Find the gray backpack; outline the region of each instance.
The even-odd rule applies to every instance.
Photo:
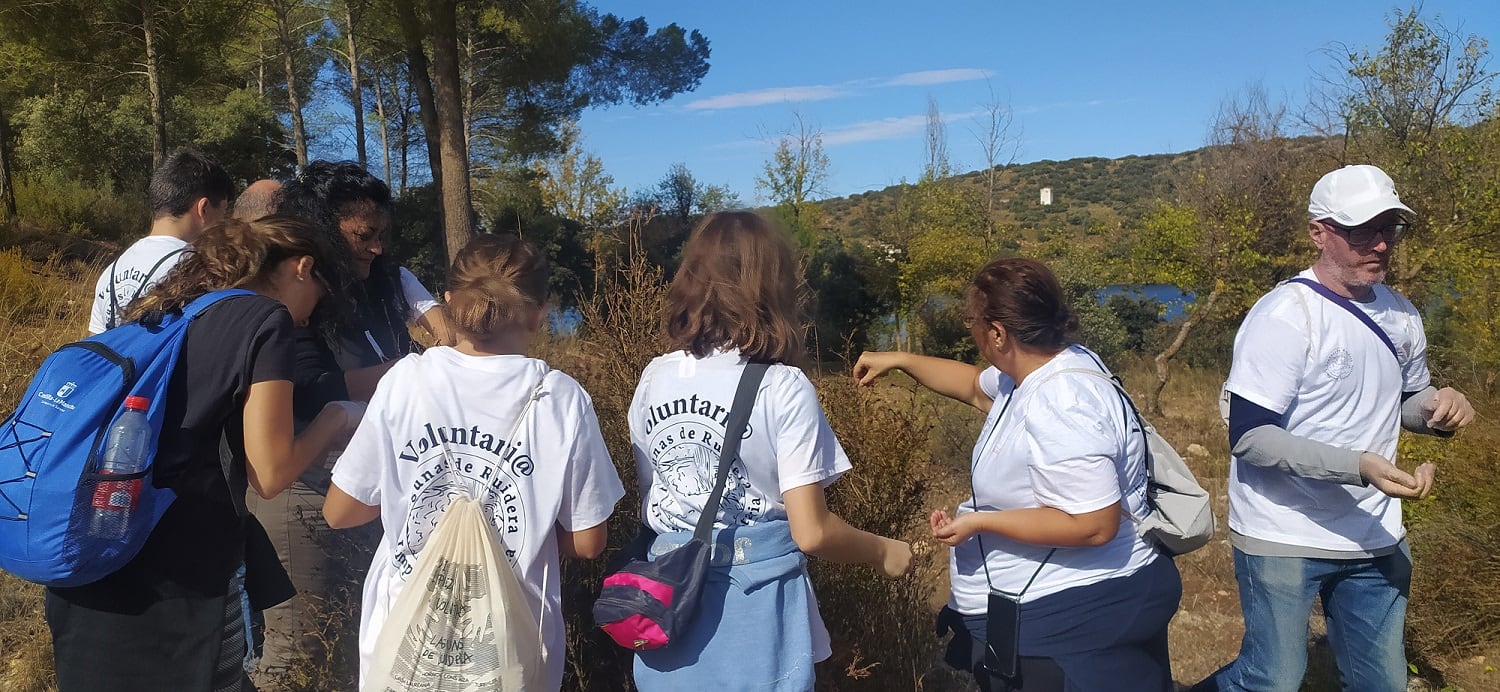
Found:
[[[1074,368],[1061,370],[1053,374],[1080,373],[1108,380],[1114,387],[1141,430],[1145,442],[1148,512],[1144,518],[1125,512],[1135,522],[1137,534],[1155,544],[1165,553],[1171,556],[1181,555],[1203,547],[1211,540],[1215,526],[1208,492],[1202,488],[1181,456],[1142,416],[1117,377],[1100,370]]]

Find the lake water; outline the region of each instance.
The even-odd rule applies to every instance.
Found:
[[[560,311],[556,306],[550,308],[548,316],[550,330],[555,334],[567,336],[575,333],[582,322],[582,316],[577,309],[570,307]]]
[[[1195,295],[1183,292],[1175,286],[1160,284],[1146,284],[1142,285],[1113,285],[1102,288],[1094,293],[1101,306],[1110,296],[1123,294],[1134,297],[1154,298],[1164,304],[1163,321],[1171,321],[1183,317],[1188,307],[1192,305]]]

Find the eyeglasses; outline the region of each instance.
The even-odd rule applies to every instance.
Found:
[[[369,229],[362,231],[354,231],[350,234],[353,240],[360,244],[367,244],[376,241],[384,241],[384,233],[377,229]]]
[[[1367,247],[1378,243],[1377,238],[1381,238],[1389,245],[1393,245],[1401,241],[1411,225],[1403,219],[1377,226],[1369,223],[1351,227],[1344,226],[1325,219],[1322,223],[1344,234],[1351,245],[1359,247]]]

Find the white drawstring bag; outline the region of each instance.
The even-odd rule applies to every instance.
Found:
[[[517,692],[543,689],[547,675],[542,655],[541,626],[507,557],[503,543],[485,517],[481,503],[462,490],[470,486],[453,473],[457,491],[432,534],[419,551],[414,568],[376,637],[372,666],[362,688],[369,692]],[[540,382],[522,411],[510,438],[514,439],[541,390]],[[449,474],[456,466],[455,460],[444,439],[441,444]]]
[[[517,691],[542,689],[544,677],[539,624],[497,538],[481,512],[480,503],[462,495],[453,500],[420,553],[413,572],[377,636],[373,664],[364,689],[380,692],[467,692],[472,690]]]

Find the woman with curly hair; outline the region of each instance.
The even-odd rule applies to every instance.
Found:
[[[349,399],[368,402],[379,379],[395,361],[414,349],[407,322],[418,321],[441,343],[451,345],[453,338],[442,308],[411,274],[384,255],[393,222],[393,202],[388,186],[354,162],[313,161],[298,178],[284,185],[278,197],[278,212],[314,223],[349,261],[355,279],[344,286],[334,286],[328,312],[315,318],[313,326],[299,335],[296,403],[299,420],[316,413],[327,401]]]
[[[61,692],[153,690],[200,692],[253,689],[246,676],[245,598],[240,573],[245,563],[246,527],[233,502],[251,489],[265,499],[279,494],[358,421],[358,408],[328,404],[299,435],[294,435],[292,409],[293,323],[307,320],[330,286],[341,283],[345,265],[316,227],[291,218],[271,216],[252,222],[230,219],[205,229],[194,248],[162,282],[131,304],[125,319],[150,322],[215,289],[244,288],[255,294],[225,298],[203,311],[187,328],[166,395],[164,429],[154,461],[154,484],[177,495],[135,558],[119,571],[86,586],[47,589],[46,616],[52,634],[58,685]],[[226,445],[233,461],[226,467],[221,461],[221,444]]]

